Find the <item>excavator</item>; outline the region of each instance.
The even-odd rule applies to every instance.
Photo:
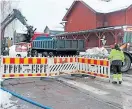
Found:
[[[6,48],[4,39],[4,35],[6,27],[14,20],[16,19],[20,21],[27,29],[27,32],[25,38],[27,40],[24,40],[25,42],[30,43],[30,41],[32,37],[33,36],[36,29],[36,27],[34,30],[34,27],[30,25],[27,24],[27,21],[20,11],[16,9],[13,9],[13,12],[8,15],[1,23],[1,49],[0,47],[1,51],[1,55],[5,55],[8,54],[9,52],[8,53],[6,52]]]
[[[125,56],[125,61],[122,68],[121,67],[122,72],[126,72],[131,68],[132,60],[132,26],[126,26],[128,27],[124,27],[124,33],[123,42],[120,46],[120,50],[121,48],[124,52]]]

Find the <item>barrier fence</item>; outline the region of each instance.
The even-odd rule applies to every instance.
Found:
[[[21,58],[17,57],[13,58],[7,57],[3,57],[2,60],[2,67],[1,65],[2,71],[2,78],[12,78],[29,77],[43,77],[56,76],[66,74],[87,74],[92,76],[96,76],[104,78],[110,78],[110,64],[109,60],[105,59],[96,59],[84,57],[43,57],[37,58],[39,57],[27,58]]]

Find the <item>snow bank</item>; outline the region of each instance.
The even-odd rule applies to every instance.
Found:
[[[1,88],[0,91],[0,109],[16,109],[16,106],[14,106],[13,101],[12,101],[9,99],[13,96],[11,94],[7,92],[2,90]],[[1,82],[3,81],[2,77],[2,73],[0,73],[0,88],[1,86]]]
[[[6,108],[13,109],[17,109],[16,106],[15,107],[13,103],[10,99],[12,95],[11,94],[6,92],[1,89],[0,90],[0,109],[8,109]]]
[[[109,55],[108,51],[103,47],[101,48],[95,47],[91,49],[87,49],[85,52],[81,52],[80,55],[83,56],[90,56],[95,57],[93,56],[98,57],[102,56],[107,57]]]

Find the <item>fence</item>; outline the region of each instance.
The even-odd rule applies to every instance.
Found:
[[[37,58],[39,57],[27,58],[21,58],[17,57],[13,58],[7,57],[3,57],[2,60],[2,73],[3,71],[2,77],[5,78],[12,78],[29,77],[43,77],[56,76],[64,74],[73,74],[75,73],[80,74],[78,73],[86,74],[94,76],[97,76],[105,78],[110,78],[110,62],[106,59],[96,59],[84,57],[47,57],[43,57]]]
[[[77,63],[78,67],[77,65],[78,72],[79,72],[90,75],[95,76],[103,77],[106,78],[110,78],[110,64],[109,60],[105,59],[100,59],[96,58],[98,59],[91,58],[79,57],[78,60],[78,65]]]

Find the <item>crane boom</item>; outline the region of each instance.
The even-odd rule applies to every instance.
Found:
[[[4,46],[3,47],[4,43],[3,45],[4,33],[6,28],[13,20],[18,19],[27,29],[27,37],[26,38],[29,43],[30,41],[30,40],[32,37],[34,33],[34,32],[36,29],[33,30],[33,26],[28,25],[26,21],[27,21],[24,16],[23,16],[19,10],[15,9],[13,9],[13,12],[8,15],[1,23],[1,43],[2,41],[1,46],[1,51],[2,49],[1,53],[3,54]]]

